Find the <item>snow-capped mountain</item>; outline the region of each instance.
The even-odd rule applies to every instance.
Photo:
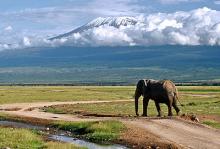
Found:
[[[102,17],[99,17],[86,24],[69,32],[59,35],[55,37],[50,38],[50,40],[58,39],[70,36],[75,33],[80,33],[90,29],[99,27],[105,25],[111,26],[117,28],[121,27],[122,26],[134,25],[137,24],[138,21],[137,20],[135,17],[104,17],[106,18]]]

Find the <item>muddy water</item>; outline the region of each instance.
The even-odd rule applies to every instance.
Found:
[[[94,143],[80,139],[75,138],[63,135],[63,133],[59,133],[58,131],[56,135],[52,134],[48,135],[48,138],[53,140],[58,141],[69,143],[71,143],[77,145],[81,147],[87,147],[89,149],[128,149],[127,147],[116,144],[110,145],[103,145],[95,143]],[[5,126],[9,127],[18,128],[32,129],[44,131],[46,130],[46,127],[33,125],[20,122],[6,121],[0,121],[0,126]]]
[[[119,145],[116,144],[112,145],[102,145],[86,141],[85,140],[75,139],[71,137],[64,136],[58,135],[52,135],[48,138],[55,140],[59,140],[57,141],[72,143],[79,146],[83,146],[88,148],[91,149],[127,149],[126,147]]]

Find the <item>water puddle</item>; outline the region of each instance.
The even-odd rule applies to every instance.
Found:
[[[46,128],[42,126],[38,126],[24,123],[20,122],[6,121],[0,121],[0,126],[4,126],[8,127],[19,128],[32,129],[41,130],[45,130]]]
[[[127,149],[129,148],[119,145],[115,144],[111,145],[102,145],[90,142],[83,140],[78,139],[70,137],[58,135],[52,135],[48,138],[59,141],[64,142],[72,143],[79,146],[87,147],[89,149]]]
[[[103,145],[95,143],[90,142],[85,140],[75,138],[67,136],[64,136],[63,133],[56,132],[59,134],[53,135],[55,134],[50,134],[49,133],[48,138],[56,141],[59,141],[67,143],[71,143],[77,145],[81,147],[87,147],[89,149],[128,149],[127,147],[116,144],[110,145]],[[33,129],[37,130],[46,131],[46,127],[33,125],[20,122],[6,121],[0,121],[0,126],[3,126],[17,128]]]

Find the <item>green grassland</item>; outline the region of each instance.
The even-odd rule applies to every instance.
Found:
[[[54,86],[50,87],[46,86],[37,86],[33,87],[23,86],[1,86],[0,89],[0,104],[11,103],[32,102],[53,101],[71,101],[92,100],[112,100],[125,99],[129,99],[133,98],[134,87],[114,87],[104,86],[106,87],[101,86],[95,87],[97,86],[75,86],[71,87],[59,86]]]
[[[56,149],[60,148],[67,149],[82,149],[79,147],[75,146],[71,144],[62,143],[52,142],[51,141],[49,142],[44,141],[42,136],[39,134],[30,130],[14,128],[4,128],[0,127],[0,147],[1,149],[5,148],[20,149]]]
[[[135,88],[134,86],[0,86],[0,104],[11,103],[31,102],[52,101],[66,101],[97,100],[110,100],[129,99],[133,99],[134,92]],[[214,99],[218,99],[220,95],[220,87],[216,86],[179,86],[178,88],[180,93],[180,97],[182,101],[190,101],[191,98],[196,100],[199,99],[206,100],[204,99],[208,99],[204,97],[191,97],[185,94],[196,94],[215,95]],[[209,99],[208,101],[213,99],[207,98]]]
[[[64,130],[72,132],[77,135],[88,140],[95,142],[109,143],[109,141],[112,141],[118,138],[120,134],[120,133],[125,127],[121,122],[115,121],[96,121],[94,122],[58,122],[52,125],[52,127],[58,128]]]
[[[69,105],[53,106],[42,109],[48,112],[63,114],[67,113],[71,114],[82,113],[88,113],[108,115],[118,115],[125,116],[134,115],[134,103],[135,102],[132,101],[128,102],[119,102],[105,103],[85,104]],[[184,105],[183,106],[182,108],[178,102],[178,105],[183,113],[206,114],[220,115],[220,103],[219,99],[214,99],[216,98],[210,99],[191,99],[191,97],[189,97],[182,101],[180,102]],[[148,115],[151,116],[156,116],[157,114],[156,108],[153,101],[149,101],[148,111]],[[165,104],[161,104],[162,111],[164,112],[164,115],[167,115],[167,107]],[[139,103],[139,113],[142,113],[142,100],[140,100]],[[175,111],[173,110],[173,111],[175,115]]]

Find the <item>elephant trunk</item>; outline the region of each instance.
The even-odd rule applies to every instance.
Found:
[[[135,110],[136,116],[139,116],[138,109],[138,99],[135,99]]]
[[[135,96],[135,112],[137,116],[139,116],[138,109],[138,102],[140,95],[136,89]]]
[[[144,80],[139,80],[136,87],[135,94],[135,112],[137,116],[139,116],[138,111],[138,101],[140,96],[143,95]]]

